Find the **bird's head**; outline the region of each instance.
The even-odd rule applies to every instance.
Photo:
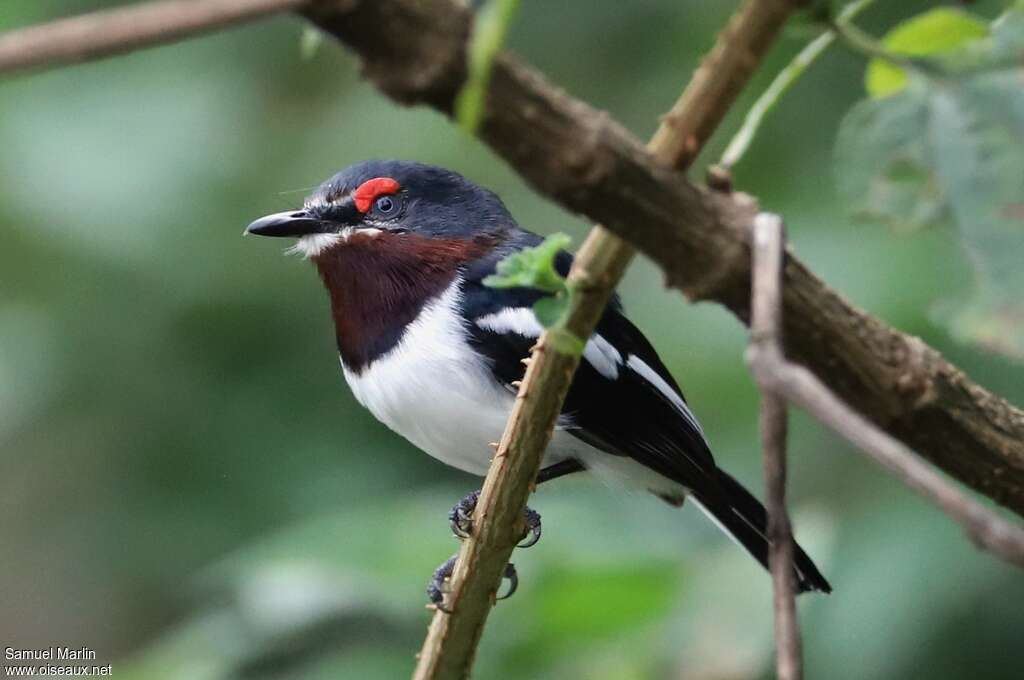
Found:
[[[458,174],[442,168],[414,162],[389,160],[360,162],[344,169],[322,184],[305,202],[301,209],[268,215],[251,223],[245,233],[265,236],[298,238],[295,250],[313,258],[354,241],[364,241],[384,235],[384,241],[397,244],[393,237],[409,235],[414,241],[431,240],[478,242],[482,240],[498,241],[515,223],[501,201],[495,194],[474,184]]]
[[[340,353],[346,369],[357,372],[392,348],[424,306],[457,283],[465,271],[491,268],[520,230],[498,197],[453,172],[441,168],[405,161],[369,161],[350,166],[321,185],[305,202],[301,209],[266,216],[250,224],[245,232],[265,236],[298,238],[294,249],[313,261],[330,297]]]

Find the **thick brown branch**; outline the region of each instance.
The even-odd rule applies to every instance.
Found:
[[[297,9],[309,4],[311,0],[163,0],[92,13],[0,34],[0,73],[80,62],[129,51],[140,47],[176,41],[188,36],[217,29],[270,14]]]
[[[449,611],[436,611],[421,652],[414,679],[466,677],[505,565],[520,534],[520,519],[580,357],[559,351],[551,334],[568,332],[577,338],[588,339],[635,252],[630,244],[600,226],[596,225],[577,255],[568,278],[575,295],[565,325],[544,333],[534,350],[497,453],[486,478],[477,507],[474,535],[464,543],[452,576]],[[670,112],[664,118],[647,149],[662,162],[685,169],[724,116],[742,85],[746,82],[795,4],[776,0],[749,0],[737,13]]]
[[[764,391],[774,393],[803,408],[886,468],[907,485],[938,506],[963,527],[970,538],[980,547],[1011,563],[1024,567],[1024,529],[1008,522],[964,493],[905,446],[866,420],[839,399],[809,371],[786,360],[778,336],[770,331],[770,323],[763,322],[753,328],[748,360],[758,383]],[[764,286],[769,285],[772,260],[782,261],[781,220],[775,215],[761,214],[755,221],[755,295],[760,295]],[[754,308],[755,320],[769,313],[770,293],[754,300],[764,305],[764,309]]]
[[[718,300],[745,321],[749,313],[749,226],[758,210],[753,200],[740,194],[723,195],[698,188],[658,162],[624,130],[599,112],[550,85],[536,72],[509,55],[501,55],[494,66],[480,135],[537,189],[568,208],[592,218],[635,245],[663,267],[668,282],[694,299]],[[843,400],[957,478],[1020,514],[1024,514],[1024,413],[978,385],[917,338],[900,333],[850,304],[791,256],[784,269],[784,326],[789,356],[825,379]],[[425,102],[447,113],[463,77],[463,54],[470,18],[466,10],[450,0],[351,0],[347,9],[314,11],[309,17],[361,54],[367,74],[395,99],[404,103]],[[397,20],[404,30],[392,30]]]
[[[787,409],[785,399],[767,385],[761,384],[761,406],[760,421],[766,485],[766,503],[768,516],[769,560],[773,584],[773,605],[775,628],[777,677],[781,680],[800,680],[802,676],[801,640],[796,611],[793,572],[794,543],[785,500],[786,469]],[[784,229],[781,219],[763,212],[754,222],[754,267],[752,281],[751,353],[781,352],[782,343],[781,312],[781,277],[784,248]]]

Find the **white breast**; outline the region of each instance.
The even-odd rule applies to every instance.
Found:
[[[500,439],[514,401],[514,394],[496,380],[484,358],[468,345],[466,323],[459,311],[460,283],[457,279],[443,294],[426,305],[395,347],[357,375],[342,365],[345,377],[358,401],[390,428],[436,459],[464,471],[481,476],[486,474],[494,449],[489,445]],[[545,466],[571,457],[576,458],[606,481],[680,497],[684,489],[627,457],[611,455],[592,447],[558,427],[543,461]],[[621,369],[621,355],[599,336],[588,344],[584,359],[609,372]],[[543,330],[537,323],[536,335]]]
[[[395,347],[356,375],[343,366],[345,377],[358,401],[389,427],[432,456],[447,464],[473,474],[485,475],[493,452],[489,444],[500,439],[514,396],[493,377],[483,358],[468,345],[465,322],[458,310],[460,281],[455,281],[443,294],[426,305]]]

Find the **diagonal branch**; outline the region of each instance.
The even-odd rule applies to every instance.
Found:
[[[546,331],[533,349],[523,381],[476,506],[473,534],[463,543],[450,582],[450,595],[446,608],[436,610],[418,659],[414,680],[468,677],[479,640],[506,564],[522,531],[521,517],[581,356],[555,341],[555,333],[568,333],[583,340],[590,336],[635,252],[627,242],[599,226],[595,226],[575,259],[567,281],[574,292],[566,319],[557,327]],[[738,11],[669,113],[665,116],[647,148],[658,160],[685,170],[717,126],[797,3],[774,0],[749,0]]]
[[[828,29],[808,44],[777,75],[771,83],[748,110],[739,129],[733,136],[722,155],[719,165],[722,169],[729,170],[744,156],[766,116],[789,89],[814,62],[836,39],[835,31]],[[873,4],[876,0],[856,0],[844,6],[837,17],[837,23],[852,20]]]
[[[130,51],[140,47],[172,42],[197,34],[211,31],[271,14],[298,9],[310,4],[311,0],[163,0],[158,2],[144,3],[57,20],[49,23],[0,34],[0,73],[76,63]]]
[[[793,572],[794,541],[785,501],[786,468],[787,410],[785,399],[768,385],[759,383],[761,390],[761,410],[760,421],[766,485],[766,504],[768,516],[769,562],[773,584],[773,604],[775,627],[777,677],[781,680],[800,680],[802,676],[801,640],[796,611]],[[785,234],[781,218],[763,212],[754,221],[751,337],[748,357],[753,358],[771,354],[780,355],[782,350],[781,285]]]
[[[748,362],[761,389],[800,406],[888,470],[908,486],[935,504],[962,527],[975,544],[1010,563],[1024,567],[1024,528],[1008,522],[964,493],[905,446],[867,421],[839,399],[819,380],[804,368],[786,360],[773,318],[778,312],[779,279],[774,274],[784,255],[781,220],[777,216],[762,213],[755,220],[754,250],[755,266],[755,324],[752,328],[752,341],[748,351]]]

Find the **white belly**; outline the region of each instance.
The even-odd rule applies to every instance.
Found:
[[[463,319],[457,310],[460,292],[457,281],[440,296],[426,305],[395,347],[357,375],[342,366],[346,379],[358,401],[390,428],[430,455],[447,464],[473,474],[484,475],[494,451],[490,444],[500,439],[515,396],[494,378],[484,359],[469,347]]]
[[[436,459],[469,473],[484,477],[494,452],[491,443],[500,441],[515,395],[495,379],[485,360],[468,345],[464,321],[458,311],[459,283],[455,282],[440,296],[426,305],[396,346],[357,375],[343,366],[344,375],[357,400],[387,426]],[[611,455],[590,446],[561,429],[555,431],[544,460],[544,466],[569,458],[576,458],[605,481],[676,496],[685,492],[681,487],[627,457]]]

